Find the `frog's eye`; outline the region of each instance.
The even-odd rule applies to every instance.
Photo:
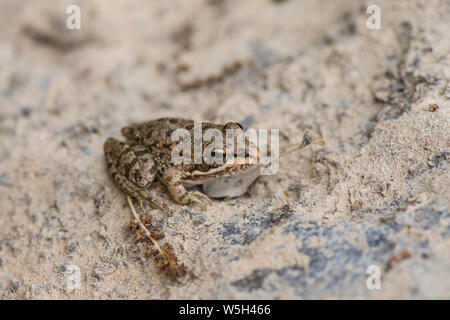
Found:
[[[225,125],[225,129],[241,129],[243,130],[244,128],[240,123],[234,122],[230,122],[226,124]]]

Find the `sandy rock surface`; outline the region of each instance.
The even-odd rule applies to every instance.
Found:
[[[67,1],[2,0],[0,6],[0,297],[4,299],[106,299],[199,299],[424,298],[450,298],[450,173],[448,166],[450,155],[450,1],[375,1],[381,8],[381,30],[368,30],[366,9],[373,1],[344,0],[268,1],[201,0],[191,1],[75,1],[82,8],[82,30],[68,30],[65,25]],[[307,129],[326,140],[326,147],[315,145],[281,159],[278,175],[260,177],[243,197],[217,201],[206,211],[174,203],[160,183],[154,182],[154,190],[174,213],[171,217],[147,205],[137,210],[143,215],[153,215],[154,227],[166,235],[161,241],[172,245],[179,261],[187,267],[187,275],[171,282],[145,254],[145,247],[127,227],[132,217],[125,197],[106,172],[102,143],[109,137],[120,137],[120,128],[128,124],[167,116],[219,122],[238,121],[248,128],[280,128],[282,143],[298,143]],[[378,266],[382,275],[380,290],[369,290],[366,285],[367,267]]]

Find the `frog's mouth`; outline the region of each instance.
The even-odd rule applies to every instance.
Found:
[[[188,177],[182,180],[184,186],[189,187],[197,185],[220,184],[220,181],[226,181],[248,176],[249,174],[252,175],[257,172],[255,179],[259,174],[261,166],[257,165],[252,165],[244,167],[240,167],[235,170],[225,170],[225,168],[217,168],[213,169],[209,172],[202,172],[198,175],[194,175],[195,171]]]
[[[206,183],[219,178],[225,177],[229,177],[237,175],[243,174],[251,168],[256,167],[260,167],[260,165],[253,163],[248,159],[237,160],[236,163],[226,163],[220,166],[221,167],[212,168],[207,171],[201,171],[197,170],[193,171],[190,175],[183,179],[183,183],[187,186],[202,184]]]

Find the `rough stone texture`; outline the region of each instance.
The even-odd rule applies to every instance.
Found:
[[[450,298],[450,215],[449,210],[450,100],[450,1],[324,1],[206,1],[77,1],[82,10],[82,30],[72,32],[64,28],[67,1],[0,1],[0,228],[0,296],[5,299],[90,298],[191,298],[294,298]],[[180,206],[169,200],[163,188],[155,182],[155,193],[167,200],[174,215],[169,217],[147,206],[162,231],[190,272],[175,284],[163,276],[126,228],[131,216],[124,195],[113,184],[105,169],[102,145],[108,136],[119,136],[122,125],[164,116],[187,117],[218,122],[237,121],[254,128],[281,128],[283,142],[299,142],[306,129],[322,136],[328,144],[323,148],[315,146],[282,159],[278,175],[260,177],[245,196],[229,200],[218,200],[204,213],[194,206]],[[367,5],[381,5],[382,30],[366,29]],[[382,290],[368,290],[365,284],[369,265],[378,265],[382,272]],[[73,290],[66,286],[74,265],[81,270],[81,286]]]

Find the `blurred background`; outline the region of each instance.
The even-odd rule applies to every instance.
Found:
[[[0,241],[0,297],[5,299],[70,298],[228,298],[296,298],[450,298],[449,172],[449,59],[450,1],[269,0],[73,1],[0,0]],[[174,284],[161,274],[126,228],[130,218],[124,194],[115,186],[104,168],[103,143],[109,136],[120,137],[120,129],[127,124],[169,116],[217,122],[239,121],[247,128],[280,128],[282,142],[299,142],[306,129],[326,140],[326,147],[315,146],[281,161],[279,175],[260,178],[244,197],[218,201],[206,212],[173,203],[158,182],[154,186],[175,213],[171,218],[147,207],[189,274]],[[376,264],[383,274],[382,291],[367,288],[367,267]],[[377,4],[381,11],[381,29],[368,29],[368,6]],[[81,29],[67,29],[68,5],[80,7]],[[79,286],[69,286],[74,270],[79,270]]]

